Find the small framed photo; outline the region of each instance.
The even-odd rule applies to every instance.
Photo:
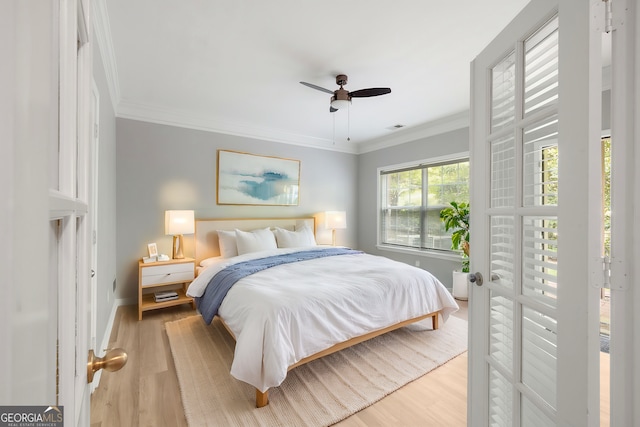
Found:
[[[158,256],[158,252],[156,243],[152,243],[148,244],[148,249],[149,257],[156,257]]]

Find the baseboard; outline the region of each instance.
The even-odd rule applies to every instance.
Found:
[[[137,298],[138,297],[134,297],[130,298],[118,299],[117,298],[116,303],[119,306],[131,305],[135,305],[138,303]]]
[[[103,338],[99,347],[94,351],[98,357],[103,357],[105,350],[109,348],[109,343],[118,307],[125,305],[129,305],[136,304],[137,302],[136,298],[131,298],[127,299],[117,299],[115,300],[106,326],[104,331]],[[102,371],[101,369],[94,374],[94,378],[90,387],[92,394],[99,385],[101,377]]]

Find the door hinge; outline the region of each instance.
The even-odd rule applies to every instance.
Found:
[[[609,289],[611,281],[611,258],[607,256],[604,256],[593,259],[593,268],[590,268],[590,282],[592,286],[598,289]]]
[[[94,138],[97,139],[99,135],[99,125],[96,123],[94,123]]]
[[[613,257],[605,256],[600,258],[602,277],[598,272],[595,277],[594,284],[595,288],[600,288],[618,290],[623,290],[627,289],[627,281],[628,276],[624,261],[619,257]]]

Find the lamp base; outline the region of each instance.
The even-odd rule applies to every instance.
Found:
[[[336,229],[332,229],[332,246],[336,246]]]
[[[183,246],[183,235],[174,235],[173,238],[173,253],[172,258],[175,259],[184,259]]]

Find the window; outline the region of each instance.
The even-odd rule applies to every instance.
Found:
[[[451,251],[451,232],[446,232],[438,214],[452,201],[469,203],[469,157],[462,158],[458,157],[437,161],[424,161],[416,164],[391,167],[379,169],[380,194],[379,239],[379,244],[422,250],[434,250]]]

